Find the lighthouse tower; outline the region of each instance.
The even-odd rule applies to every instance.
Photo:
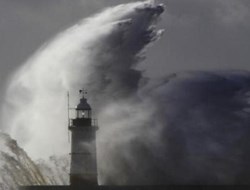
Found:
[[[75,119],[71,119],[69,126],[69,130],[71,131],[71,157],[70,180],[70,185],[75,186],[94,185],[98,185],[97,178],[97,174],[96,151],[96,130],[99,128],[93,124],[91,108],[83,94],[81,90],[82,96],[80,102],[75,109],[76,116]]]

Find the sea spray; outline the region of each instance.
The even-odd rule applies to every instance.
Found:
[[[143,59],[143,50],[153,40],[157,39],[161,32],[155,31],[152,24],[158,16],[156,7],[143,3],[136,3],[112,8],[72,28],[58,36],[52,43],[41,50],[14,76],[10,83],[7,94],[4,119],[11,134],[16,136],[31,153],[35,157],[47,156],[54,152],[52,146],[56,146],[54,150],[60,153],[65,152],[66,138],[66,90],[75,91],[79,88],[85,87],[89,88],[89,99],[98,117],[100,125],[97,138],[99,179],[100,184],[115,185],[148,184],[153,185],[162,184],[249,184],[250,167],[249,162],[250,157],[249,146],[250,125],[249,96],[250,72],[244,71],[178,73],[156,80],[146,80],[141,72],[135,69],[137,63]],[[76,103],[77,95],[73,94],[72,104]],[[14,119],[9,122],[10,115]]]
[[[12,77],[8,85],[2,119],[7,131],[16,139],[33,158],[47,157],[53,154],[63,154],[69,151],[69,144],[67,140],[67,117],[66,92],[71,91],[71,104],[76,105],[78,97],[77,94],[78,89],[85,87],[89,90],[90,100],[97,112],[111,100],[123,97],[128,97],[137,90],[141,76],[141,73],[134,68],[135,66],[142,58],[141,52],[148,44],[157,39],[162,32],[157,32],[153,26],[161,12],[157,8],[154,4],[146,2],[138,2],[134,3],[121,5],[106,10],[90,18],[84,20],[57,36],[50,42],[45,45],[22,66]]]

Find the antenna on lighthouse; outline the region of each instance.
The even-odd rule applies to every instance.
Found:
[[[69,130],[70,122],[70,101],[69,103],[70,99],[70,95],[68,90],[67,95],[67,105],[68,109],[67,110],[68,124],[68,141],[70,144],[70,134]]]

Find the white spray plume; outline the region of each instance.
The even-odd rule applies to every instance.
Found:
[[[33,158],[47,157],[52,154],[63,154],[69,152],[69,145],[67,135],[67,105],[66,94],[68,90],[71,92],[71,104],[74,105],[78,102],[77,90],[87,86],[91,94],[90,101],[96,109],[114,98],[122,96],[128,96],[138,85],[141,74],[133,68],[137,62],[142,58],[139,55],[147,44],[157,39],[162,32],[157,32],[153,26],[154,22],[161,13],[156,7],[149,3],[145,2],[137,2],[135,3],[125,4],[110,8],[91,18],[82,21],[76,25],[55,37],[52,41],[45,45],[34,55],[14,74],[9,83],[6,94],[6,102],[2,109],[2,120],[6,130],[10,133]]]

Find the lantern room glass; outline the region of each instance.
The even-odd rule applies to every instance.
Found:
[[[84,118],[88,119],[91,118],[91,110],[76,110],[76,118],[80,118],[78,119]]]

